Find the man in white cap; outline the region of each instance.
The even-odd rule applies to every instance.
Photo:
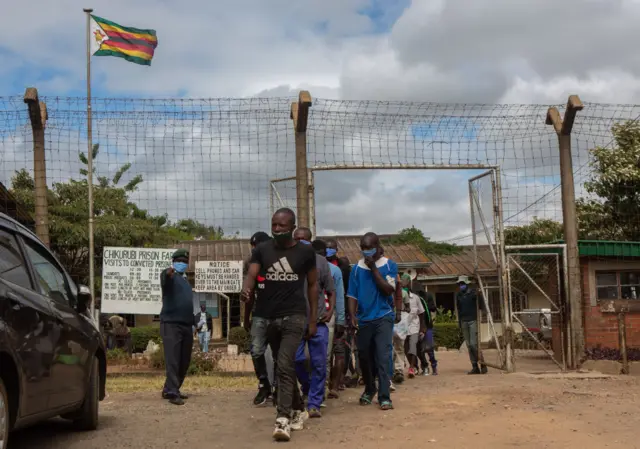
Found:
[[[476,291],[469,287],[470,282],[467,276],[459,276],[457,283],[460,290],[456,293],[456,297],[459,325],[468,349],[470,359],[472,366],[472,370],[468,374],[487,374],[487,367],[481,360],[478,343],[477,296]]]

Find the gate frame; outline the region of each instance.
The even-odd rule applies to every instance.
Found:
[[[502,365],[494,367],[509,372],[514,372],[512,343],[513,331],[508,292],[504,287],[507,283],[507,274],[505,268],[506,255],[504,249],[504,221],[500,167],[496,165],[484,164],[390,164],[366,164],[356,165],[334,164],[309,167],[307,173],[308,182],[307,193],[309,199],[310,219],[310,227],[314,235],[316,234],[315,193],[315,171],[361,170],[489,170],[468,180],[470,187],[472,181],[476,180],[488,175],[492,175],[492,188],[494,223],[494,229],[496,244],[496,263],[503,310],[502,317],[502,326],[505,344],[505,354],[501,359]],[[476,275],[478,279],[477,266],[477,252],[475,224],[473,214],[473,200],[470,195],[472,207],[471,223],[473,232]],[[274,206],[273,197],[274,183],[295,180],[295,176],[271,180],[269,185],[272,201],[272,211]],[[489,286],[483,286],[483,296],[487,310],[489,310],[485,292]]]
[[[508,288],[508,274],[506,270],[506,258],[504,240],[504,228],[503,205],[500,166],[490,166],[489,170],[468,179],[469,196],[474,254],[474,263],[475,275],[481,289],[488,321],[496,343],[501,365],[493,368],[502,369],[509,373],[514,372],[513,343],[513,328],[510,299]],[[504,353],[502,352],[497,334],[493,323],[493,319],[489,305],[488,291],[491,286],[484,286],[482,276],[479,272],[477,234],[483,230],[496,265],[502,317],[502,332],[504,344]],[[483,209],[473,183],[485,177],[490,177],[491,183],[493,226],[487,226],[484,218]],[[476,230],[475,212],[477,208],[482,225],[482,230]],[[481,327],[479,324],[478,329],[479,334],[478,341],[479,347],[481,343],[480,332]],[[491,236],[491,228],[493,228],[493,242]]]
[[[560,315],[560,323],[562,359],[562,363],[558,362],[532,333],[526,329],[522,322],[516,317],[517,313],[512,311],[512,317],[516,319],[526,332],[533,338],[537,345],[547,353],[553,361],[563,372],[567,372],[567,367],[572,365],[572,353],[570,349],[572,346],[571,320],[568,316],[566,307],[567,303],[569,283],[567,244],[540,244],[538,245],[512,245],[504,246],[509,259],[511,254],[524,255],[547,256],[552,255],[556,257],[558,269],[562,269],[562,276],[558,270],[558,281],[560,303],[556,306]],[[510,253],[510,251],[529,250],[552,250],[554,249],[563,251],[561,260],[558,253],[545,252],[535,253],[524,253],[518,252]],[[511,304],[511,268],[509,263],[506,267],[509,285],[509,299]],[[529,274],[517,263],[519,269],[529,278]],[[536,287],[540,288],[535,282]]]

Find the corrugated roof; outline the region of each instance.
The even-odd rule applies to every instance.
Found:
[[[422,270],[422,274],[429,276],[458,276],[462,275],[471,276],[475,274],[474,261],[474,250],[473,246],[460,246],[461,251],[457,254],[449,255],[438,255],[428,254],[427,256],[432,263],[429,267]],[[478,268],[480,272],[494,272],[498,269],[495,263],[489,246],[478,246]]]
[[[249,258],[251,249],[248,239],[231,239],[211,241],[204,240],[194,241],[184,241],[172,246],[188,249],[190,253],[190,271],[195,270],[195,261],[216,260],[214,261],[237,260],[245,261]],[[424,264],[431,261],[417,246],[408,244],[396,244],[384,243],[383,245],[386,256],[400,264]],[[337,241],[340,256],[347,257],[350,263],[355,263],[361,258],[360,247],[360,236],[333,236],[329,237],[319,237],[324,240],[332,239]],[[389,236],[380,236],[384,238]]]

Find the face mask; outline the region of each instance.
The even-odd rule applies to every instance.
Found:
[[[292,236],[292,231],[287,231],[289,232],[283,232],[279,233],[273,232],[272,235],[275,241],[279,244],[287,242],[291,240]]]
[[[467,289],[467,285],[465,284],[461,284],[460,287],[460,291],[464,291],[463,292]]]
[[[404,286],[403,290],[408,293],[409,292],[409,288],[405,287]]]
[[[326,254],[327,258],[332,258],[336,256],[337,252],[337,250],[332,248],[328,248],[326,251]]]
[[[181,274],[182,274],[187,270],[188,264],[183,262],[174,262],[173,265],[173,269],[174,267],[175,271]]]
[[[362,253],[364,257],[372,257],[376,255],[377,249],[375,248],[367,250],[362,250]]]
[[[301,239],[300,239],[299,242],[306,245],[310,245],[312,243],[307,240]]]

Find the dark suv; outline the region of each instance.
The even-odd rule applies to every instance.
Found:
[[[94,430],[98,426],[98,403],[105,397],[106,355],[104,343],[97,326],[89,312],[91,297],[88,287],[76,285],[56,258],[34,234],[14,220],[0,212],[0,449],[7,449],[9,431],[59,415],[74,422],[79,430]]]

